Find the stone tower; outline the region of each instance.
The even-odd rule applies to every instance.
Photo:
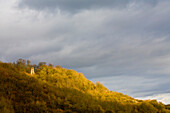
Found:
[[[31,75],[35,74],[34,69],[34,67],[32,67],[31,70]]]

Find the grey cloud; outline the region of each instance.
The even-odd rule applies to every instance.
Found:
[[[112,89],[114,91],[122,92],[122,93],[133,96],[134,97],[144,97],[152,95],[162,94],[166,93],[170,93],[170,90],[168,86],[170,85],[169,80],[170,77],[168,76],[162,76],[150,78],[146,77],[138,76],[133,76],[124,75],[120,76],[104,77],[100,77],[93,79],[89,79],[92,80],[94,82],[99,81],[109,88],[110,89]],[[164,82],[159,82],[162,81]]]
[[[158,94],[150,96],[138,98],[141,99],[145,99],[143,100],[150,99],[155,99],[159,101],[165,103],[163,104],[168,104],[170,100],[170,93],[165,93],[161,94]]]
[[[95,8],[110,7],[114,6],[115,7],[124,7],[132,0],[120,0],[122,1],[118,0],[79,0],[81,1],[73,0],[47,0],[49,1],[45,0],[21,0],[20,4],[18,5],[21,7],[27,6],[31,8],[40,10],[45,9],[52,9],[59,8],[63,10],[72,11],[70,12],[75,11],[83,9]]]
[[[134,3],[143,4],[151,6],[155,6],[160,0],[127,0],[94,0],[79,0],[81,1],[73,0],[47,0],[49,1],[43,0],[20,0],[19,7],[24,8],[24,7],[28,7],[32,9],[41,10],[47,9],[53,11],[56,9],[59,9],[70,12],[77,12],[85,9],[88,10],[88,9],[109,8],[123,9]]]

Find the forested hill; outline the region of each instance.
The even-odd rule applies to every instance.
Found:
[[[59,66],[54,67],[51,63],[48,67],[45,63],[39,63],[38,66],[30,64],[30,61],[26,61],[21,59],[14,63],[4,63],[0,62],[0,113],[170,113],[168,109],[166,109],[165,105],[155,100],[148,100],[144,101],[135,99],[129,96],[125,95],[121,93],[110,91],[100,83],[98,82],[94,84],[90,81],[84,77],[84,75],[73,70],[66,69]],[[30,71],[33,66],[36,68],[35,74],[31,75]]]

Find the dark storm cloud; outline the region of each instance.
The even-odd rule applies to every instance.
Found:
[[[75,11],[83,9],[95,8],[110,7],[114,6],[115,7],[125,7],[128,2],[129,4],[130,0],[120,0],[122,1],[118,0],[47,0],[49,1],[45,0],[21,0],[20,5],[21,7],[26,6],[36,9],[40,9],[39,10],[47,8],[49,9],[53,9],[58,8],[69,11]]]
[[[135,97],[146,96],[156,94],[169,93],[169,79],[168,75],[170,74],[170,27],[169,14],[170,10],[169,6],[170,2],[169,0],[148,0],[106,1],[97,0],[95,1],[82,1],[77,2],[72,0],[68,1],[38,0],[16,0],[12,1],[8,0],[4,1],[0,0],[0,49],[0,60],[13,62],[20,58],[30,59],[34,64],[43,61],[57,65],[61,65],[65,67],[74,69],[85,74],[86,77],[94,81],[99,80],[110,89],[125,93]],[[53,12],[56,8],[61,8],[60,11]]]
[[[117,8],[119,9],[127,7],[128,4],[134,2],[142,3],[146,3],[150,5],[156,5],[158,0],[137,0],[139,1],[135,0],[47,0],[20,0],[20,2],[19,6],[22,7],[27,7],[39,10],[46,9],[50,9],[55,10],[53,9],[59,8],[59,9],[71,12],[76,12],[80,10],[86,9],[103,8]]]

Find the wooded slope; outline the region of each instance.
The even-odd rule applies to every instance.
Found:
[[[165,105],[155,100],[148,100],[144,101],[135,99],[129,96],[125,95],[121,93],[110,91],[100,83],[98,82],[94,84],[90,81],[84,77],[84,75],[73,70],[66,69],[59,66],[54,67],[51,63],[49,66],[45,65],[41,65],[37,66],[36,72],[33,76],[29,72],[30,68],[31,70],[32,65],[28,64],[23,64],[23,62],[18,63],[2,63],[1,61],[0,66],[0,112],[3,113],[31,113],[29,112],[36,113],[72,113],[76,112],[81,113],[170,113],[168,109],[165,108]]]

